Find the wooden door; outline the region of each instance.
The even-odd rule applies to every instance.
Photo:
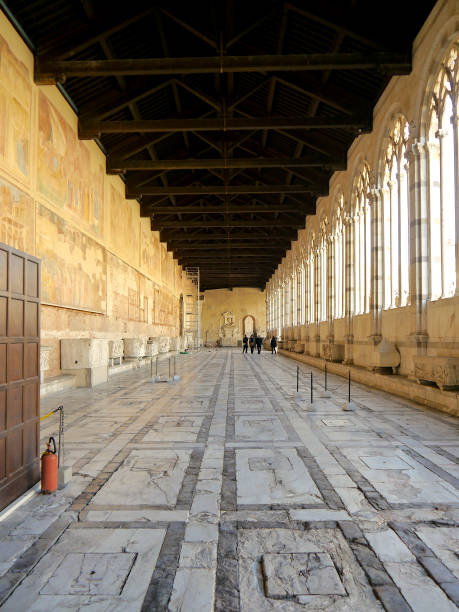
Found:
[[[0,243],[0,510],[10,503],[37,482],[40,476],[39,453],[39,391],[40,357],[39,353],[40,281],[40,263],[38,259]]]

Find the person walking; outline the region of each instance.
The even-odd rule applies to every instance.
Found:
[[[277,340],[275,336],[274,335],[271,339],[270,346],[271,344],[271,350],[272,354],[276,354],[277,352]]]
[[[246,335],[247,334],[244,334],[243,341],[243,354],[248,352],[248,339]]]
[[[254,349],[255,345],[255,341],[254,336],[252,333],[249,340],[249,345],[251,350],[251,354],[253,354]]]
[[[261,352],[262,344],[262,338],[259,336],[258,335],[256,339],[256,343],[258,354],[262,353]]]

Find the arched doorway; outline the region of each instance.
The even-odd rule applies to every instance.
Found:
[[[251,315],[247,315],[243,317],[243,334],[249,336],[253,333],[254,334],[256,333],[255,318]]]

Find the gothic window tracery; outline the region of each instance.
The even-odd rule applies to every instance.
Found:
[[[327,219],[324,219],[320,225],[320,241],[318,250],[319,264],[319,294],[318,299],[319,317],[319,321],[325,321],[327,318],[327,302],[328,298],[327,283],[327,271],[328,249],[328,226]]]
[[[360,173],[355,180],[352,196],[352,206],[353,226],[354,234],[353,238],[354,302],[354,314],[359,314],[369,312],[370,279],[371,271],[371,210],[369,198],[370,192],[370,173],[368,165],[364,164]]]
[[[384,192],[383,205],[384,280],[384,308],[393,308],[407,305],[409,297],[409,201],[408,197],[409,189],[408,170],[406,158],[407,144],[409,137],[409,123],[403,116],[399,116],[391,123],[384,152],[383,181]]]
[[[432,300],[454,295],[456,288],[456,266],[455,247],[457,238],[455,229],[456,225],[457,175],[458,153],[457,123],[458,115],[459,67],[458,55],[459,45],[457,41],[445,56],[438,73],[429,102],[428,132],[429,154],[430,222],[430,258],[431,280],[430,295]]]
[[[345,263],[344,250],[345,243],[344,236],[344,197],[341,193],[336,200],[336,212],[332,238],[334,243],[333,276],[333,317],[337,319],[344,317],[344,298],[345,276],[344,261]]]

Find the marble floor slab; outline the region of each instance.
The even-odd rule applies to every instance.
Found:
[[[237,500],[240,505],[249,504],[303,504],[322,505],[324,501],[319,491],[295,449],[273,449],[269,451],[265,449],[236,449]]]
[[[239,440],[257,440],[261,441],[276,440],[280,441],[287,440],[288,436],[279,419],[275,416],[258,416],[236,416],[235,421],[235,437]]]
[[[190,457],[190,450],[133,450],[120,467],[94,497],[92,503],[98,505],[122,506],[143,504],[155,506],[162,506],[171,508],[175,506],[177,498]]]
[[[321,398],[323,372],[301,364],[300,390],[308,396],[309,372],[314,371],[314,410],[306,411],[295,400],[296,362],[268,352],[246,357],[240,349],[222,348],[181,355],[177,362],[181,379],[174,385],[151,384],[149,365],[119,375],[93,389],[74,388],[41,401],[42,415],[61,404],[65,407],[65,464],[72,465],[73,475],[70,485],[47,496],[32,492],[25,502],[7,514],[0,512],[0,609],[15,612],[60,610],[98,612],[297,612],[308,610],[334,612],[448,612],[459,609],[459,420],[361,384],[352,387],[357,411],[345,414],[341,408],[347,392],[347,380],[329,375],[330,398]],[[40,446],[43,450],[48,436],[58,434],[58,418],[42,421]]]

